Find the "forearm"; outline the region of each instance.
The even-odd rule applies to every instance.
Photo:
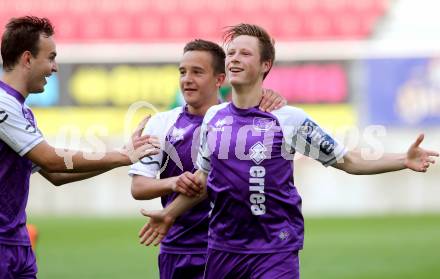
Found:
[[[39,173],[53,184],[56,186],[58,186],[72,182],[84,180],[101,174],[109,170],[104,170],[91,172],[77,173],[49,173],[43,170],[40,170]]]
[[[406,154],[392,154],[388,153],[384,154],[381,158],[373,160],[369,160],[362,157],[361,153],[356,151],[349,151],[341,163],[336,163],[334,166],[339,169],[343,170],[350,174],[365,175],[377,174],[395,171],[401,170],[406,168],[405,162]]]
[[[73,155],[69,156],[58,156],[58,162],[56,172],[69,173],[74,173],[93,172],[97,171],[108,170],[119,167],[124,166],[132,164],[128,157],[121,153],[117,151],[112,151],[101,155],[100,157],[95,154],[88,154],[84,152],[78,152]],[[92,159],[94,155],[97,159]],[[56,153],[59,154],[64,154],[62,153]]]
[[[207,198],[207,194],[206,189],[203,189],[200,195],[199,196],[191,197],[186,196],[181,194],[170,204],[164,209],[164,214],[168,216],[170,216],[175,219],[181,215],[185,212],[193,207],[202,201]]]
[[[164,209],[164,213],[172,218],[176,218],[205,199],[207,198],[207,187],[206,189],[207,174],[202,171],[198,170],[195,174],[199,180],[202,186],[202,190],[200,194],[194,197],[189,197],[181,194],[170,204]]]
[[[173,185],[176,179],[176,177],[165,178],[163,179],[150,178],[138,175],[135,175],[132,180],[132,185],[131,190],[133,198],[137,200],[147,200],[167,195],[173,193]]]

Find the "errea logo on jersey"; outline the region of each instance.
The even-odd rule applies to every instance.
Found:
[[[266,154],[267,149],[262,142],[257,142],[257,143],[253,145],[250,149],[251,155],[250,153],[250,157],[254,163],[258,165],[267,158],[265,152]]]
[[[170,141],[171,143],[175,143],[176,142],[184,139],[185,129],[183,128],[177,128],[175,126],[170,134]]]

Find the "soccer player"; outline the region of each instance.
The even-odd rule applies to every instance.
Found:
[[[358,152],[348,151],[315,123],[305,112],[297,108],[287,106],[269,113],[254,109],[261,97],[261,87],[263,80],[270,71],[275,56],[275,52],[272,40],[265,30],[255,25],[241,24],[229,29],[226,34],[227,49],[226,70],[228,78],[233,88],[232,103],[216,105],[207,111],[201,129],[201,146],[197,161],[196,185],[206,183],[209,199],[213,206],[210,216],[207,260],[205,278],[299,278],[299,268],[298,251],[302,249],[304,225],[301,210],[301,199],[293,183],[292,153],[299,152],[317,159],[325,166],[332,166],[351,174],[374,174],[400,170],[407,168],[419,172],[425,172],[434,161],[433,156],[439,156],[437,152],[423,150],[419,145],[424,137],[420,135],[404,154],[385,154],[379,161],[364,160]],[[181,195],[162,211],[143,212],[151,220],[140,230],[141,243],[149,244],[160,242],[177,216],[201,200],[204,196],[191,198]]]
[[[195,40],[186,44],[179,67],[180,75],[180,88],[187,105],[165,112],[156,114],[148,123],[145,130],[147,133],[161,131],[160,138],[165,143],[163,153],[148,157],[133,165],[129,172],[132,177],[132,194],[135,199],[142,200],[160,197],[164,208],[180,194],[192,197],[198,194],[200,187],[193,187],[194,179],[195,163],[199,146],[199,132],[203,117],[210,107],[219,103],[218,95],[220,87],[225,80],[225,54],[222,48],[215,43],[203,40]],[[162,243],[158,261],[161,279],[184,278],[202,278],[206,261],[208,234],[208,213],[211,208],[207,199],[178,218],[167,236]],[[260,105],[261,110],[271,110],[275,107],[284,105],[284,99],[270,91],[265,91],[264,98]],[[155,178],[160,172],[160,179]]]
[[[37,267],[26,227],[26,215],[25,210],[28,198],[30,174],[40,168],[40,173],[53,184],[58,185],[91,177],[117,167],[130,165],[140,158],[158,153],[158,143],[156,138],[147,135],[141,136],[143,127],[146,123],[147,119],[142,122],[132,137],[131,142],[118,151],[113,151],[102,154],[102,159],[96,160],[88,160],[92,154],[77,152],[71,159],[71,164],[67,165],[57,150],[46,142],[37,126],[31,110],[24,102],[30,92],[43,92],[47,77],[57,71],[55,43],[52,36],[54,32],[51,24],[47,19],[34,17],[23,17],[10,20],[2,37],[1,46],[1,52],[4,73],[0,82],[0,237],[0,279],[25,278],[36,278]]]

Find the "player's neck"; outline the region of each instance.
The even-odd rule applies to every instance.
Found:
[[[204,116],[209,108],[212,106],[219,104],[219,101],[216,94],[215,97],[216,98],[211,98],[200,106],[199,107],[195,107],[190,105],[187,106],[188,110],[188,113],[193,115]]]
[[[1,80],[17,91],[25,98],[30,94],[27,90],[25,83],[20,75],[14,72],[4,72],[2,77]]]
[[[257,106],[260,102],[262,98],[262,82],[258,82],[252,85],[232,86],[232,101],[234,105],[238,108],[242,109],[246,109]]]

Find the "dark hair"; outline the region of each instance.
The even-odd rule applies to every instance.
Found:
[[[259,40],[261,62],[266,61],[270,61],[271,65],[269,66],[271,67],[275,59],[275,54],[274,41],[266,31],[262,27],[255,25],[242,23],[234,26],[227,27],[223,37],[226,44],[230,43],[234,39],[239,36],[245,35],[255,37]],[[263,79],[267,76],[271,68],[270,69],[264,74]]]
[[[48,37],[54,35],[54,29],[50,21],[46,18],[40,18],[33,16],[24,16],[26,17],[12,18],[6,25],[6,29],[2,36],[1,47],[1,54],[3,62],[3,68],[6,72],[12,70],[22,53],[28,50],[34,57],[38,55],[39,50],[38,46],[41,33]]]
[[[225,53],[221,46],[213,42],[200,39],[196,39],[186,44],[184,48],[184,53],[191,51],[206,51],[210,53],[212,57],[212,65],[215,74],[225,74]]]

